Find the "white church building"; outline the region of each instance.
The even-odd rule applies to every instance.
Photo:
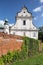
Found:
[[[10,26],[9,25],[7,20],[5,20],[4,27],[4,33],[17,35],[22,36],[30,37],[31,38],[38,39],[38,28],[37,30],[36,25],[35,27],[32,21],[33,17],[31,13],[31,11],[30,13],[26,7],[23,7],[19,13],[17,13],[16,18],[16,23],[14,25]]]

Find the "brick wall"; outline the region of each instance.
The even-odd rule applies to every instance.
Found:
[[[7,54],[8,51],[19,50],[21,50],[21,47],[23,42],[22,37],[19,36],[9,35],[2,33],[0,33],[0,56],[3,55]]]

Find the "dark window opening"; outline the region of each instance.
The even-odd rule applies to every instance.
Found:
[[[25,11],[24,12],[25,14]]]
[[[24,25],[26,25],[26,21],[24,19],[23,24]]]

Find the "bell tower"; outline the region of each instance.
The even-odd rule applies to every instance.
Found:
[[[10,34],[9,33],[9,28],[8,19],[5,19],[4,28],[4,33]]]

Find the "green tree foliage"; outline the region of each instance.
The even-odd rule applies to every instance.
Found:
[[[38,35],[39,41],[40,39],[43,43],[43,27],[39,27],[39,31]]]

